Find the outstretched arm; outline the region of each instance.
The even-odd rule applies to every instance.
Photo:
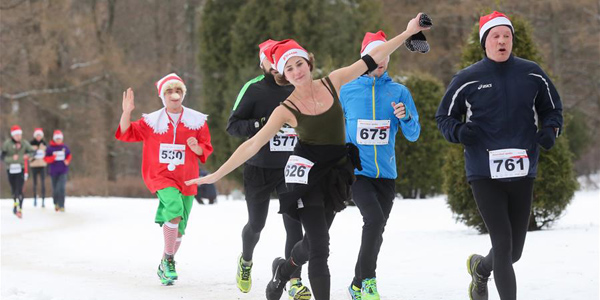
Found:
[[[209,184],[214,183],[234,170],[257,153],[263,145],[267,143],[280,129],[285,123],[289,123],[294,116],[285,108],[280,106],[274,110],[264,127],[255,135],[240,145],[226,162],[215,172],[207,176],[186,181],[185,185],[202,184]]]
[[[380,63],[385,59],[399,47],[404,43],[404,41],[414,34],[424,30],[428,30],[430,27],[422,27],[418,24],[422,13],[419,13],[416,17],[410,20],[405,31],[393,38],[371,50],[369,54],[378,65]],[[341,86],[355,79],[366,72],[368,69],[366,63],[361,59],[349,66],[338,69],[332,72],[329,76],[336,89],[339,91]]]

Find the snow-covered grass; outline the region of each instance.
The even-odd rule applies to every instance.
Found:
[[[120,299],[128,300],[143,299],[265,299],[264,290],[271,275],[270,268],[272,259],[283,254],[284,232],[277,201],[271,201],[270,214],[254,256],[253,287],[250,293],[242,294],[237,290],[234,279],[237,258],[241,250],[241,230],[247,219],[245,202],[220,196],[218,205],[194,205],[186,235],[177,257],[179,278],[175,286],[161,287],[155,272],[162,252],[162,231],[153,222],[157,200],[142,199],[89,197],[85,198],[66,198],[66,213],[57,213],[51,208],[33,207],[31,199],[26,199],[23,219],[17,219],[12,213],[12,200],[1,200],[1,298],[5,300]],[[384,300],[411,299],[469,299],[466,293],[469,279],[466,269],[466,257],[473,252],[486,254],[490,247],[489,237],[454,221],[443,197],[425,200],[396,200],[387,228],[377,270],[379,290]],[[528,234],[523,257],[515,266],[517,276],[519,299],[568,300],[591,300],[599,298],[599,216],[600,190],[579,191],[565,214],[551,229]],[[330,266],[332,277],[332,299],[346,299],[346,288],[351,281],[359,246],[362,221],[357,207],[350,207],[337,215],[330,232],[331,244]],[[498,299],[493,280],[489,282],[491,300]],[[303,274],[305,284],[309,284],[306,267]]]

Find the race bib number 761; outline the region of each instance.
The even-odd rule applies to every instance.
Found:
[[[529,166],[530,164],[526,150],[522,149],[500,149],[498,150],[489,151],[489,163],[491,178],[494,179],[505,178],[522,177],[527,175],[529,171]]]

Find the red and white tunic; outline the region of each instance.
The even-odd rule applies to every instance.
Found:
[[[140,120],[131,123],[130,127],[122,135],[120,125],[116,131],[115,136],[118,140],[126,142],[143,142],[142,176],[147,187],[153,193],[161,189],[169,187],[177,188],[183,195],[190,196],[197,194],[197,185],[185,186],[184,181],[199,177],[199,168],[198,159],[204,164],[207,158],[213,151],[210,134],[207,122],[207,115],[184,106],[179,120],[171,120],[164,108],[149,114],[144,114]],[[187,144],[187,139],[194,136],[198,141],[198,145],[203,149],[203,153],[199,156],[194,153]],[[174,134],[174,128],[176,128],[176,134]]]

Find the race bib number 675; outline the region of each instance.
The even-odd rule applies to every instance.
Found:
[[[299,156],[295,155],[290,155],[284,171],[285,183],[291,183],[308,184],[308,176],[310,171],[314,164],[314,163],[309,160]]]
[[[494,179],[505,178],[522,177],[527,175],[529,171],[529,166],[530,164],[526,150],[522,149],[500,149],[498,150],[489,151],[489,163],[491,178]]]
[[[356,139],[358,144],[365,145],[384,145],[388,144],[389,139],[390,127],[390,120],[371,120],[357,119],[357,132]]]

